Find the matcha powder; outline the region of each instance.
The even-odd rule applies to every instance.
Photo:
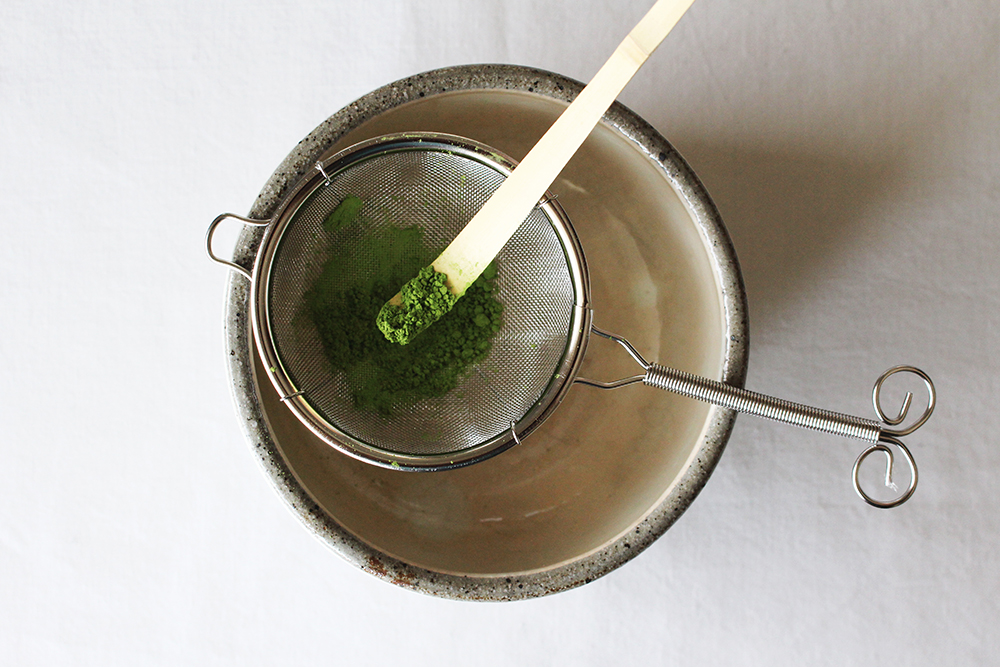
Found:
[[[493,336],[501,326],[502,306],[493,295],[496,270],[492,267],[474,283],[448,313],[405,345],[389,342],[376,325],[376,320],[383,305],[437,256],[441,249],[427,248],[420,227],[387,227],[367,235],[354,252],[345,253],[338,241],[340,231],[354,224],[363,207],[358,197],[347,197],[328,217],[326,227],[332,238],[327,260],[322,273],[305,295],[305,313],[317,330],[332,371],[344,373],[357,408],[390,416],[394,408],[445,394],[454,388],[472,365],[484,359],[490,351]]]

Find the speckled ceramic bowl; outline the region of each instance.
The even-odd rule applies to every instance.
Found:
[[[235,402],[248,439],[269,480],[309,529],[350,562],[384,580],[427,594],[458,599],[511,600],[547,595],[586,583],[628,562],[670,527],[699,493],[722,453],[736,416],[731,412],[639,385],[608,392],[578,384],[551,418],[523,444],[482,463],[447,472],[409,473],[384,469],[354,460],[325,445],[284,408],[263,373],[248,327],[249,281],[234,272],[228,286],[226,329]],[[735,255],[718,213],[696,176],[663,137],[629,110],[616,103],[552,187],[579,234],[590,266],[595,325],[627,337],[649,360],[742,386],[747,355],[745,295]],[[448,68],[414,76],[372,92],[327,119],[292,151],[266,184],[249,215],[269,218],[290,186],[319,160],[358,141],[397,131],[438,131],[476,139],[520,159],[583,86],[552,73],[514,66],[485,65]],[[590,378],[611,379],[636,374],[636,366],[615,344],[594,339],[580,374]],[[260,228],[246,228],[238,243],[234,260],[249,268],[262,236]]]

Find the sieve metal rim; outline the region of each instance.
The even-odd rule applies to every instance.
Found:
[[[411,150],[435,150],[463,156],[490,167],[506,177],[517,165],[513,159],[481,142],[451,134],[424,132],[407,132],[380,136],[355,144],[320,162],[294,185],[269,220],[257,252],[251,277],[251,325],[255,342],[267,375],[282,401],[301,423],[327,444],[352,457],[381,466],[414,471],[438,471],[473,464],[505,451],[539,427],[563,400],[585,356],[591,322],[589,273],[581,244],[565,212],[552,194],[547,193],[538,205],[560,240],[566,259],[576,297],[564,351],[559,365],[541,396],[510,429],[472,447],[440,454],[407,454],[380,448],[353,437],[329,421],[312,406],[301,388],[294,383],[280,356],[271,323],[270,290],[275,258],[283,236],[295,218],[297,212],[319,188],[342,171],[360,162],[389,152]]]

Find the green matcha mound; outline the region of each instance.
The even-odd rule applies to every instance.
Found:
[[[387,302],[379,313],[377,319],[377,326],[389,341],[405,345],[451,310],[458,299],[445,284],[447,278],[446,274],[438,272],[430,266],[421,269],[417,276],[405,284],[401,290],[402,304],[397,306]]]
[[[420,275],[437,253],[424,247],[421,229],[412,227],[407,229],[389,228],[365,237],[365,254],[379,260],[376,270],[362,268],[357,252],[339,253],[334,245],[322,274],[306,294],[305,313],[318,332],[331,370],[345,374],[356,408],[391,416],[394,409],[428,398],[441,396],[454,389],[471,366],[486,358],[502,321],[502,306],[494,297],[493,278],[480,277],[457,302],[451,297],[452,309],[405,346],[390,342],[375,324],[382,307],[408,280]]]
[[[332,233],[352,223],[357,217],[364,203],[362,199],[353,195],[348,195],[335,209],[328,214],[323,223],[323,228]]]

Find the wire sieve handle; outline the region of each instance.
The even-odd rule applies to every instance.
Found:
[[[214,234],[219,224],[228,218],[234,218],[248,225],[257,226],[266,226],[272,223],[270,219],[266,220],[254,219],[230,213],[223,213],[214,219],[207,230],[206,237],[206,247],[209,257],[216,262],[227,266],[238,271],[248,278],[252,280],[252,274],[244,267],[229,260],[224,259],[218,256],[213,252],[212,243]]]
[[[936,392],[932,380],[923,370],[910,366],[897,366],[883,373],[875,383],[872,395],[873,405],[881,422],[820,409],[761,394],[646,361],[627,340],[592,327],[593,333],[618,343],[645,369],[645,374],[610,382],[603,382],[580,378],[576,382],[605,389],[612,389],[640,382],[647,385],[723,407],[793,425],[866,441],[870,444],[856,460],[853,471],[854,488],[861,498],[871,505],[881,508],[895,507],[908,500],[915,490],[918,478],[916,465],[909,451],[898,438],[914,432],[928,420],[936,405]],[[901,496],[889,501],[877,501],[862,489],[859,478],[861,463],[877,450],[886,455],[886,486],[897,490],[892,480],[893,454],[890,445],[902,453],[910,472],[910,483]],[[923,380],[929,395],[928,404],[923,414],[909,427],[896,429],[907,417],[914,396],[908,391],[897,417],[888,417],[881,405],[881,390],[887,378],[901,372],[913,373]]]

